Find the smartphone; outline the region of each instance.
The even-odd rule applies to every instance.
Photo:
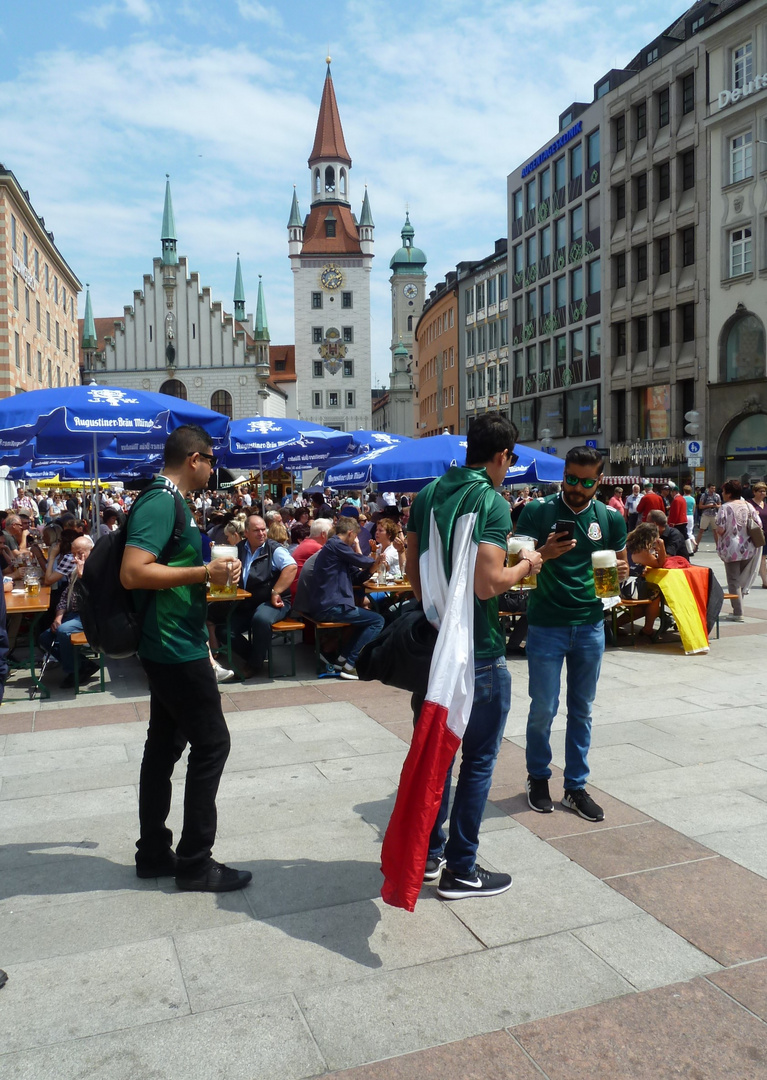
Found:
[[[568,520],[558,520],[553,531],[557,534],[567,533],[566,537],[559,536],[560,540],[564,539],[573,540],[574,536],[574,521]]]

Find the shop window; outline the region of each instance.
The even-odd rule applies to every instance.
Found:
[[[726,323],[720,338],[720,377],[722,381],[729,382],[747,379],[765,378],[765,330],[762,321],[749,311],[737,314]]]

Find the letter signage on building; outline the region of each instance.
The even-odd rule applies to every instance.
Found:
[[[767,73],[756,76],[743,87],[730,90],[725,89],[719,92],[718,97],[718,107],[720,111],[730,105],[735,103],[752,94],[763,91],[767,89]]]
[[[578,121],[575,125],[561,136],[545,150],[538,155],[521,170],[521,178],[525,177],[563,147],[574,138],[582,132],[582,121]]]

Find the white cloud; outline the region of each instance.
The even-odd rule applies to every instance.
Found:
[[[240,15],[244,20],[261,22],[278,29],[283,25],[283,21],[278,11],[272,7],[261,3],[256,0],[237,0],[237,7]]]
[[[77,18],[104,31],[115,16],[124,15],[134,18],[146,26],[158,17],[158,9],[148,0],[113,0],[113,2],[104,3],[77,13]]]

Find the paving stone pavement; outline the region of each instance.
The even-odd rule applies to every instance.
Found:
[[[444,1080],[578,1080],[760,1078],[767,1074],[767,590],[746,597],[746,623],[725,625],[707,656],[683,657],[677,640],[606,652],[594,717],[591,789],[607,811],[604,823],[590,824],[557,805],[550,816],[532,813],[523,794],[527,662],[512,656],[513,701],[483,828],[480,853],[484,865],[513,872],[515,885],[502,897],[445,903],[427,886],[413,915],[387,907],[380,899],[379,854],[411,728],[409,695],[387,687],[315,679],[308,649],[295,678],[226,686],[223,696],[233,747],[220,790],[217,857],[254,872],[249,889],[220,896],[178,893],[170,880],[139,881],[133,872],[138,769],[148,713],[141,673],[130,661],[111,666],[107,693],[74,699],[54,689],[50,702],[6,702],[0,711],[0,965],[10,976],[0,995],[0,1075],[22,1080],[128,1079],[177,1080],[291,1080],[319,1076],[348,1080],[406,1080],[437,1075]],[[553,794],[560,795],[565,716],[555,722]],[[19,674],[8,685],[11,697],[25,685]],[[722,577],[720,564],[706,552],[702,558]],[[174,805],[170,823],[177,832],[181,809]]]

